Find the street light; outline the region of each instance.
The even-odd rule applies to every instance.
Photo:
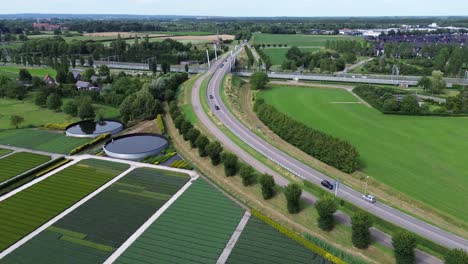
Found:
[[[368,182],[369,176],[366,176],[365,189],[365,195],[367,195]]]

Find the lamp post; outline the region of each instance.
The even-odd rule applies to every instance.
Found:
[[[366,176],[365,189],[365,193],[363,194],[367,195],[368,182],[369,176]]]

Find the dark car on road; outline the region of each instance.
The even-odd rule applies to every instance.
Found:
[[[213,95],[209,95],[209,99],[213,99],[214,98]]]
[[[215,110],[220,110],[219,106],[215,105]]]
[[[334,188],[334,185],[327,180],[323,180],[321,183],[321,185],[331,190],[335,189]]]

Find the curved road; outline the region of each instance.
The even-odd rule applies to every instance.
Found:
[[[263,173],[268,173],[274,176],[277,183],[283,186],[289,184],[286,179],[259,161],[243,150],[230,139],[217,127],[203,110],[201,105],[200,96],[200,89],[201,85],[205,79],[212,75],[211,79],[208,86],[207,93],[215,97],[209,101],[211,110],[225,127],[251,147],[272,161],[301,178],[319,185],[323,179],[327,179],[332,182],[335,181],[314,169],[304,164],[276,148],[268,143],[251,131],[232,115],[223,102],[220,95],[220,87],[224,76],[230,69],[230,63],[232,58],[228,57],[226,62],[220,59],[219,61],[213,64],[211,69],[200,78],[198,79],[193,88],[191,97],[194,110],[200,120],[212,134],[228,148],[242,159],[258,170]],[[468,241],[465,239],[440,229],[399,211],[382,203],[377,202],[372,204],[362,199],[362,194],[344,185],[339,186],[338,196],[388,221],[411,231],[442,245],[451,248],[461,248],[468,252]],[[315,200],[313,196],[308,193],[304,193],[303,198],[309,201]],[[215,105],[219,106],[220,110],[215,110]],[[225,66],[221,67],[222,62]],[[237,55],[238,51],[233,55]]]

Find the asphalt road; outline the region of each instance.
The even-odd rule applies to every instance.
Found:
[[[204,79],[212,74],[208,87],[206,96],[213,94],[214,98],[209,100],[211,110],[225,127],[251,147],[272,161],[299,177],[319,185],[323,179],[327,179],[333,182],[334,180],[313,169],[274,147],[255,134],[246,127],[232,115],[222,101],[220,94],[220,86],[224,76],[230,69],[229,64],[232,58],[228,58],[226,62],[220,60],[212,65],[212,67],[205,75],[198,79],[193,88],[191,97],[194,110],[199,119],[208,130],[229,149],[243,160],[247,162],[262,173],[268,173],[274,176],[276,181],[280,185],[287,185],[288,181],[285,178],[278,174],[243,150],[231,140],[214,124],[203,110],[201,104],[199,96],[201,85]],[[468,241],[465,239],[440,229],[379,202],[372,204],[362,199],[362,194],[344,185],[339,186],[338,196],[390,222],[402,227],[442,245],[451,248],[461,248],[468,252]],[[308,193],[304,193],[303,198],[309,202],[313,201],[314,197]],[[219,106],[220,110],[215,110],[214,105]],[[221,63],[225,63],[225,67],[220,67]]]

